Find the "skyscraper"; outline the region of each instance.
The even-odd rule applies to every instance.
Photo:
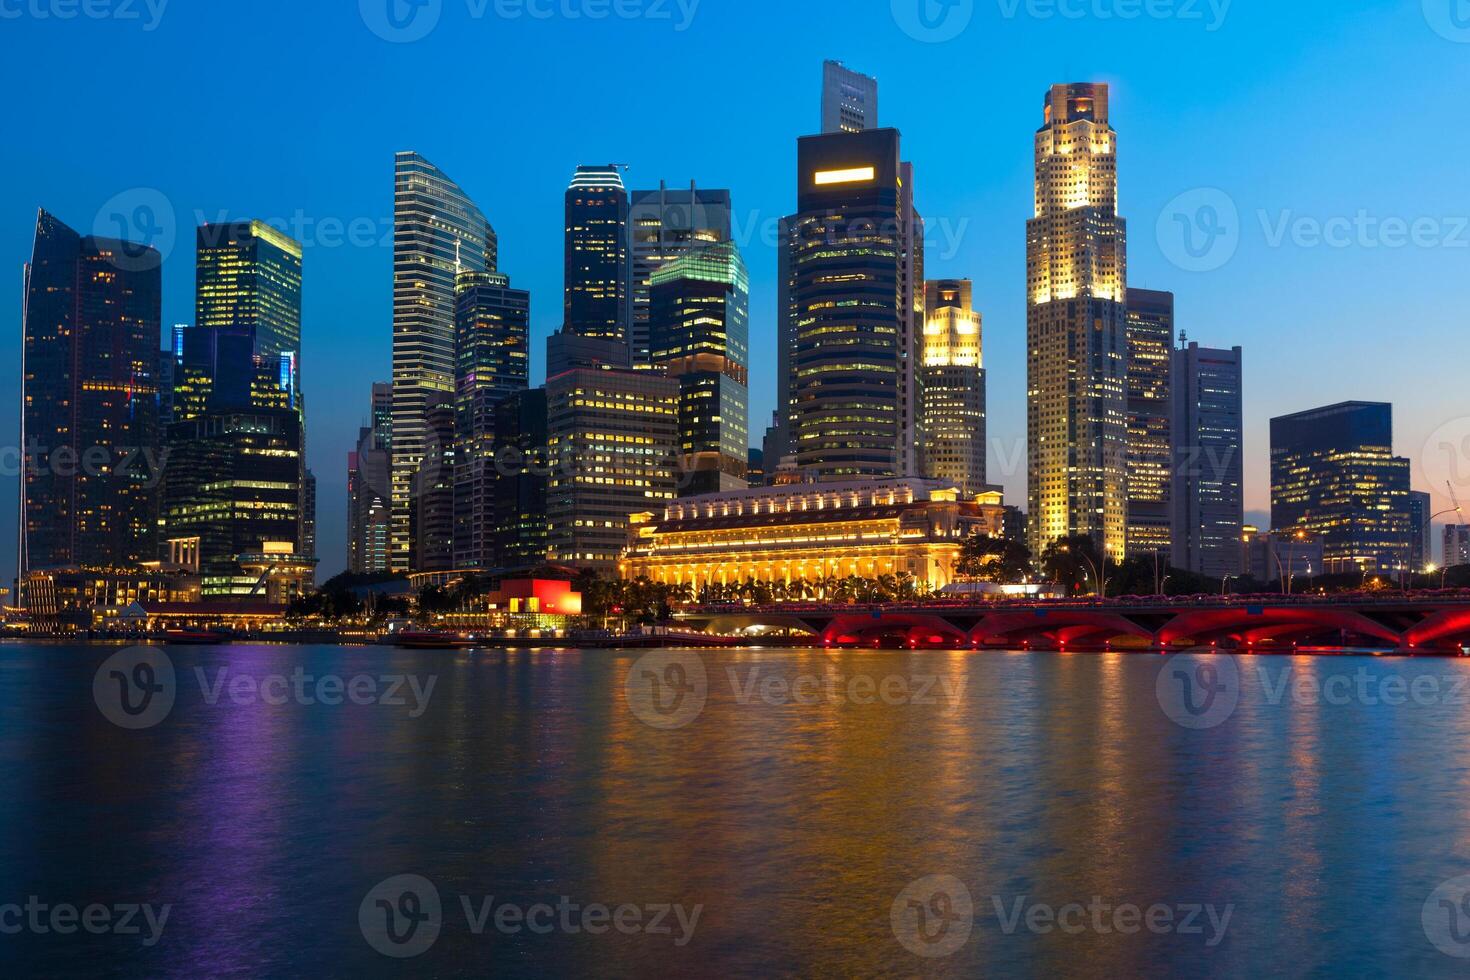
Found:
[[[196,327],[227,329],[250,334],[256,355],[270,356],[289,352],[299,357],[302,337],[302,245],[260,220],[200,225],[196,232]]]
[[[82,236],[42,209],[38,214],[31,260],[25,268],[22,444],[25,450],[19,573],[23,581],[29,569],[69,565],[123,566],[156,559],[156,488],[159,454],[157,371],[159,355],[161,256],[151,248],[105,238]]]
[[[650,332],[652,363],[679,384],[680,497],[748,488],[749,432],[749,331],[748,324],[749,278],[744,263],[734,243],[726,242],[684,254],[658,269],[652,276]]]
[[[1419,491],[1410,491],[1408,500],[1409,504],[1411,532],[1410,562],[1409,571],[1415,574],[1422,573],[1432,561],[1431,519],[1433,514],[1431,494]]]
[[[796,333],[792,367],[795,407],[794,449],[800,467],[820,480],[847,480],[896,476],[907,449],[903,377],[906,362],[902,342],[909,310],[903,295],[906,266],[899,132],[890,128],[857,133],[802,137],[798,145],[798,213],[793,221],[792,302]]]
[[[394,570],[409,571],[412,559],[412,505],[415,482],[415,475],[429,445],[428,415],[431,407],[455,395],[455,361],[456,280],[458,273],[496,271],[497,237],[479,209],[455,183],[416,152],[405,152],[396,155],[395,181],[393,383],[392,561]]]
[[[687,190],[670,190],[662,181],[658,190],[636,191],[631,194],[628,222],[630,238],[631,284],[631,323],[630,342],[633,365],[642,367],[649,365],[650,280],[655,270],[692,250],[731,240],[731,201],[729,190],[699,190],[692,181]]]
[[[1127,516],[1127,555],[1150,557],[1171,554],[1173,517],[1171,464],[1172,456],[1171,428],[1173,423],[1171,380],[1174,362],[1174,298],[1173,293],[1131,288],[1127,292]]]
[[[493,518],[491,522],[493,565],[498,568],[525,568],[544,562],[547,556],[549,527],[547,509],[549,478],[547,397],[545,388],[523,390],[497,405],[495,441],[497,445]]]
[[[439,393],[431,399],[425,418],[425,450],[411,482],[410,528],[412,570],[424,572],[443,572],[453,569],[458,448],[456,437],[456,413],[452,397]]]
[[[798,224],[797,215],[783,217],[778,226],[777,251],[777,362],[776,403],[771,426],[763,442],[767,468],[772,474],[788,460],[795,464],[796,388],[795,364],[798,342],[795,309],[794,257],[796,250],[794,231]]]
[[[878,127],[878,84],[876,79],[847,68],[837,61],[828,60],[823,63],[823,77],[821,111],[821,133],[857,132]]]
[[[495,512],[499,445],[499,407],[502,402],[527,388],[529,376],[529,337],[530,293],[511,288],[508,277],[497,273],[463,273],[459,279],[457,330],[456,417],[454,493],[453,568],[482,569],[494,567]]]
[[[392,386],[385,383],[373,383],[370,424],[360,430],[356,450],[348,455],[348,568],[354,574],[385,572],[390,569],[389,543],[390,519]]]
[[[925,319],[922,353],[922,427],[925,435],[923,476],[955,483],[966,496],[978,494],[986,487],[987,418],[986,411],[986,375],[983,362],[982,317],[973,308],[971,280],[929,280],[925,290]]]
[[[1116,134],[1109,123],[1109,92],[1107,84],[1054,85],[1045,98],[1044,123],[1035,136],[1036,189],[1035,216],[1027,224],[1028,310],[1028,478],[1032,547],[1038,554],[1057,539],[1073,534],[1090,535],[1111,557],[1123,557],[1126,534],[1126,229],[1116,210]]]
[[[550,479],[548,493],[549,556],[552,561],[576,567],[613,569],[629,542],[629,515],[658,510],[675,497],[679,381],[648,372],[577,368],[549,378],[546,385]]]
[[[1392,406],[1384,403],[1346,402],[1271,420],[1272,525],[1277,532],[1298,531],[1324,542],[1324,557],[1329,572],[1390,571],[1405,567],[1412,550],[1409,511],[1410,461],[1393,455]]]
[[[1172,434],[1174,466],[1170,494],[1174,511],[1172,563],[1180,568],[1216,578],[1242,573],[1243,500],[1242,351],[1239,347],[1228,350],[1207,349],[1195,343],[1173,351]]]
[[[1470,565],[1470,525],[1446,525],[1444,529],[1443,544],[1444,550],[1442,566],[1448,568]]]
[[[618,165],[578,167],[565,194],[564,328],[582,337],[611,339],[628,344],[631,309],[629,239],[627,232],[629,201]]]

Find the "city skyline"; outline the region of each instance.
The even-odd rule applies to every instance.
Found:
[[[1169,290],[1178,296],[1178,325],[1208,346],[1227,347],[1239,342],[1249,355],[1268,339],[1263,326],[1245,322],[1265,317],[1281,339],[1270,338],[1275,358],[1252,357],[1246,392],[1247,519],[1258,518],[1267,507],[1265,420],[1349,399],[1394,401],[1399,430],[1396,451],[1415,459],[1414,486],[1436,493],[1436,511],[1447,505],[1443,488],[1421,474],[1421,447],[1445,423],[1461,417],[1451,395],[1426,407],[1420,396],[1439,366],[1421,357],[1411,362],[1368,329],[1386,318],[1382,300],[1368,299],[1334,261],[1348,254],[1343,249],[1289,245],[1265,249],[1265,259],[1290,259],[1299,277],[1334,282],[1344,300],[1356,295],[1361,324],[1351,353],[1337,348],[1303,379],[1302,339],[1287,332],[1294,324],[1333,323],[1334,337],[1342,332],[1328,310],[1284,300],[1265,275],[1239,293],[1233,305],[1209,287],[1221,278],[1239,288],[1266,237],[1250,209],[1251,196],[1234,189],[1244,224],[1239,256],[1208,275],[1167,262],[1153,227],[1173,196],[1215,183],[1230,187],[1230,175],[1196,158],[1194,167],[1180,163],[1159,137],[1160,119],[1178,111],[1183,100],[1173,87],[1155,83],[1119,86],[1114,73],[1047,64],[1034,74],[985,86],[967,82],[966,95],[984,93],[998,117],[985,125],[985,143],[1008,163],[960,188],[941,148],[955,131],[938,126],[918,95],[938,83],[906,79],[900,65],[933,49],[913,42],[895,28],[901,54],[887,55],[870,42],[865,52],[835,39],[832,51],[783,58],[783,71],[798,92],[813,93],[789,109],[769,100],[777,118],[763,126],[756,155],[779,172],[774,180],[742,180],[727,162],[703,148],[698,160],[664,145],[680,141],[674,126],[660,139],[645,134],[641,150],[588,133],[557,147],[553,172],[514,160],[487,175],[483,165],[466,154],[464,130],[444,131],[430,140],[418,126],[401,133],[384,132],[394,150],[413,147],[453,176],[497,228],[503,245],[501,267],[533,295],[533,384],[541,378],[541,349],[558,304],[559,264],[544,262],[547,242],[560,249],[557,209],[541,207],[547,196],[558,196],[574,163],[589,159],[630,159],[629,186],[656,186],[663,179],[676,187],[693,178],[700,186],[728,187],[737,203],[736,236],[792,210],[789,175],[796,137],[814,131],[816,81],[822,55],[837,57],[883,84],[884,122],[899,126],[904,136],[904,156],[920,170],[917,205],[930,225],[929,278],[974,276],[975,307],[985,318],[992,438],[1004,450],[990,458],[993,482],[1005,482],[1011,500],[1024,500],[1024,466],[1014,464],[1022,402],[1017,314],[1020,253],[1016,218],[1030,194],[1016,195],[1017,169],[1025,185],[1027,142],[1038,94],[1051,84],[1100,78],[1113,84],[1113,124],[1122,132],[1121,211],[1135,223],[1130,242],[1131,284]],[[369,383],[386,378],[387,319],[384,258],[392,252],[381,245],[330,248],[321,229],[306,237],[305,360],[313,364],[312,464],[320,476],[323,573],[330,574],[343,563],[344,494],[339,463],[353,443],[364,416]],[[376,192],[343,206],[323,205],[316,193],[299,194],[291,186],[241,193],[241,179],[210,177],[196,191],[176,189],[173,177],[140,179],[131,165],[105,166],[96,156],[80,194],[46,192],[48,181],[38,173],[24,181],[31,208],[43,204],[86,234],[89,215],[107,210],[108,199],[133,186],[155,186],[174,213],[175,242],[164,264],[164,323],[189,322],[194,264],[189,253],[195,211],[211,221],[281,215],[288,224],[299,207],[320,223],[323,218],[392,214],[384,199],[386,158],[376,151],[340,157],[333,168],[319,160],[303,182],[310,187],[344,175],[344,184],[358,186],[366,173]],[[775,307],[773,249],[757,230],[748,247],[741,245],[752,268],[751,324],[753,366],[762,364],[761,351],[771,352]],[[1311,209],[1320,199],[1300,187],[1261,205],[1284,202],[1299,217],[1351,216],[1374,201],[1347,195],[1348,204]],[[1408,257],[1421,257],[1430,274],[1444,258],[1460,256],[1451,244],[1441,249],[1378,249],[1384,270],[1375,279],[1403,282],[1391,270]],[[756,442],[773,405],[770,366],[752,371],[751,441]],[[1430,290],[1405,284],[1392,292],[1404,303],[1394,316],[1424,323],[1414,312]],[[1455,48],[1417,22],[1404,23],[1398,43]],[[1377,205],[1382,216],[1446,215],[1444,203]],[[349,363],[324,363],[347,336],[357,342]],[[334,266],[371,261],[372,270],[345,276]],[[712,7],[696,30],[709,30],[725,15]],[[8,233],[2,254],[14,254],[24,234]],[[520,204],[507,185],[525,188],[536,204]],[[956,232],[960,247],[947,254],[945,232]],[[1140,38],[1162,29],[1159,25],[1136,24]],[[0,499],[13,514],[13,486]],[[998,204],[993,207],[966,198],[965,191]],[[1452,298],[1443,274],[1437,296]],[[1178,170],[1165,181],[1157,176],[1165,166]],[[1231,136],[1249,124],[1232,122]]]

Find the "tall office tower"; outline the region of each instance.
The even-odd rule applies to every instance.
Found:
[[[157,381],[158,426],[160,433],[165,432],[167,427],[173,421],[174,387],[178,363],[172,349],[162,349],[159,354]]]
[[[793,362],[796,425],[793,434],[798,467],[819,480],[846,480],[895,477],[907,448],[903,379],[906,352],[900,346],[908,311],[902,294],[906,265],[898,132],[890,128],[855,133],[802,137],[798,145],[798,212],[793,229],[792,297],[797,334]]]
[[[316,524],[317,494],[317,482],[314,474],[308,467],[304,471],[302,483],[301,524],[298,553],[303,556],[314,559],[317,555]]]
[[[1174,361],[1174,298],[1173,293],[1140,289],[1127,290],[1127,555],[1150,557],[1171,555],[1173,518],[1171,463],[1173,458],[1171,438],[1173,419],[1171,379]]]
[[[1044,121],[1035,138],[1036,187],[1035,216],[1027,224],[1028,304],[1028,468],[1031,547],[1038,553],[1065,535],[1090,535],[1113,558],[1123,558],[1126,534],[1126,228],[1116,209],[1116,132],[1110,127],[1107,84],[1055,85],[1046,95]]]
[[[1243,504],[1242,351],[1239,347],[1228,350],[1208,349],[1194,343],[1173,351],[1171,435],[1174,463],[1171,490],[1173,513],[1172,565],[1214,578],[1242,573]]]
[[[925,288],[923,239],[925,226],[915,206],[913,165],[905,162],[900,164],[899,240],[901,251],[900,271],[899,370],[900,440],[897,457],[898,473],[903,476],[917,476],[924,466],[922,448],[926,438],[922,428],[923,404],[921,369],[923,341]]]
[[[228,329],[251,335],[255,354],[267,356],[289,352],[299,358],[302,336],[302,244],[259,220],[200,225],[196,235],[196,327]]]
[[[179,358],[175,367],[172,412],[174,422],[190,420],[211,412],[228,412],[254,408],[299,408],[292,380],[295,376],[294,355],[287,353],[269,356],[257,356],[252,353],[253,343],[249,334],[218,327],[192,327],[182,333]]]
[[[629,342],[630,298],[630,268],[628,232],[629,201],[618,164],[603,166],[579,166],[565,194],[564,279],[564,328],[579,336]]]
[[[348,568],[354,574],[385,572],[390,569],[389,543],[390,519],[392,386],[384,383],[373,383],[370,424],[360,430],[356,451],[349,453],[348,476]]]
[[[302,557],[302,506],[301,427],[297,411],[287,408],[261,408],[232,411],[213,411],[174,423],[169,432],[169,464],[164,485],[162,515],[165,537],[170,546],[188,545],[208,579],[229,580],[239,574],[239,557],[260,554],[280,544],[283,553]],[[217,591],[208,580],[205,592]]]
[[[660,510],[677,494],[675,469],[678,450],[678,380],[647,372],[583,369],[574,369],[548,379],[546,386],[550,475],[548,493],[549,555],[551,561],[576,567],[614,570],[629,541],[629,515]]]
[[[456,414],[453,399],[444,393],[431,400],[424,421],[424,453],[411,483],[410,534],[412,543],[411,566],[416,572],[452,571],[454,559],[455,508],[457,463]]]
[[[1411,490],[1408,497],[1411,531],[1410,560],[1409,571],[1415,574],[1422,573],[1432,562],[1433,553],[1431,535],[1432,499],[1429,493]]]
[[[1384,403],[1346,402],[1271,420],[1272,525],[1277,532],[1300,532],[1324,542],[1324,558],[1329,573],[1388,571],[1404,568],[1411,554],[1409,507],[1410,461],[1393,455],[1392,406]]]
[[[1443,545],[1444,550],[1442,566],[1448,568],[1470,565],[1470,525],[1446,525],[1444,529]]]
[[[923,427],[924,434],[923,477],[955,483],[967,497],[981,493],[986,487],[987,416],[986,411],[986,374],[983,364],[982,316],[973,309],[971,280],[933,280],[926,282],[925,297],[926,320],[923,333],[922,363]]]
[[[829,60],[823,62],[821,133],[853,133],[878,127],[878,84],[875,78],[850,70],[837,61]]]
[[[748,487],[749,443],[749,276],[737,247],[729,241],[684,254],[658,269],[652,276],[650,334],[652,363],[679,384],[678,418],[680,463],[678,495],[692,496]]]
[[[443,398],[453,399],[455,375],[456,280],[458,273],[496,271],[497,245],[495,233],[478,208],[455,183],[416,152],[403,152],[396,155],[394,256],[392,546],[394,571],[408,571],[412,560],[412,503],[417,471],[429,445],[428,413]]]
[[[631,286],[631,327],[629,340],[633,365],[643,367],[650,363],[649,332],[650,300],[650,281],[654,271],[676,258],[696,249],[731,240],[731,203],[729,190],[699,190],[692,181],[687,190],[670,190],[662,181],[658,190],[631,192],[628,226],[630,236]]]
[[[507,277],[497,273],[464,273],[459,277],[457,325],[456,418],[454,493],[453,567],[461,569],[494,568],[495,504],[498,453],[497,414],[499,403],[528,387],[530,293],[511,288]]]
[[[778,223],[777,256],[777,372],[776,405],[771,426],[763,442],[768,469],[773,472],[788,460],[795,461],[796,393],[794,365],[797,347],[797,319],[794,306],[794,268],[796,216],[786,216]]]
[[[548,429],[546,388],[522,390],[497,405],[495,439],[498,448],[492,529],[494,567],[505,569],[528,568],[543,563],[547,556],[549,527],[547,513],[549,470],[547,463]]]
[[[38,212],[32,258],[25,268],[22,441],[27,457],[21,489],[20,579],[32,568],[66,565],[125,565],[156,559],[156,483],[159,440],[157,379],[160,323],[161,256],[151,248],[111,239],[80,235],[44,210]]]

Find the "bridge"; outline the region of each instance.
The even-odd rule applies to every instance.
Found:
[[[726,605],[691,607],[676,616],[684,625],[725,636],[743,632],[779,631],[810,635],[816,644],[833,647],[1098,650],[1119,649],[1165,650],[1206,647],[1261,653],[1287,653],[1305,648],[1360,648],[1426,655],[1462,655],[1470,644],[1470,591],[1448,594],[1330,597],[1201,597],[1122,600],[937,601],[878,605],[787,603],[757,607]]]

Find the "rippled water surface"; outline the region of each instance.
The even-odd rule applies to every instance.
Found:
[[[39,976],[421,976],[1138,975],[1447,975],[1470,967],[1440,949],[1470,954],[1470,904],[1440,884],[1470,872],[1470,661],[1349,658],[1231,660],[1193,679],[1191,711],[1180,712],[1165,657],[1106,655],[754,651],[661,654],[537,651],[450,653],[323,647],[169,648],[175,703],[152,727],[125,730],[99,709],[93,681],[115,646],[0,645],[0,903],[170,907],[159,935],[58,935],[44,920],[0,937],[0,963]],[[401,874],[421,877],[438,897],[437,934],[418,933],[419,956],[399,960],[380,954],[362,924],[388,914],[430,914],[398,884],[378,908],[374,889]],[[1234,684],[1233,708],[1204,718],[1200,690]],[[369,703],[320,704],[315,683],[326,676]],[[626,929],[586,911],[604,906]],[[23,919],[0,910],[0,930]]]

